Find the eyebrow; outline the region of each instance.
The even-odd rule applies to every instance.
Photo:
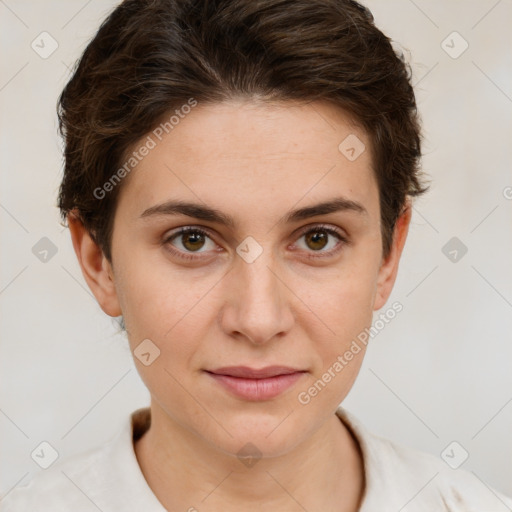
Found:
[[[139,217],[146,218],[154,216],[177,215],[184,215],[205,221],[216,223],[232,228],[236,225],[234,218],[214,208],[202,204],[177,200],[170,200],[165,202],[151,207],[145,210]],[[359,214],[368,215],[368,212],[363,205],[355,201],[342,197],[337,197],[330,200],[313,205],[293,210],[289,212],[278,221],[279,224],[296,222],[317,216],[342,211],[354,212]]]

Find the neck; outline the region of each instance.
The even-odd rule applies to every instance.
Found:
[[[164,412],[152,402],[151,411],[151,427],[135,444],[135,453],[144,476],[153,492],[167,510],[214,511],[227,512],[246,509],[248,503],[260,512],[312,510],[356,512],[359,508],[364,486],[364,470],[359,446],[348,429],[335,414],[307,440],[286,454],[276,457],[259,459],[255,463],[244,465],[237,457],[221,451],[197,436],[169,420]]]

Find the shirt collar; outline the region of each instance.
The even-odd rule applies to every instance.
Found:
[[[151,422],[150,406],[131,412],[130,419],[111,445],[112,459],[119,468],[126,479],[125,486],[120,482],[118,487],[128,494],[122,503],[129,503],[132,508],[153,512],[165,512],[165,510],[152,491],[145,479],[136,457],[134,443],[149,429]],[[378,468],[383,465],[381,443],[376,442],[381,438],[371,435],[356,417],[340,406],[335,413],[348,429],[360,447],[363,459],[365,488],[359,512],[369,512],[378,509],[382,502],[382,497],[389,494],[389,487]],[[379,496],[378,502],[374,499]],[[129,446],[129,451],[125,448]],[[137,507],[132,506],[136,503]]]

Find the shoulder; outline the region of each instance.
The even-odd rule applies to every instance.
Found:
[[[67,458],[55,464],[51,467],[36,474],[28,484],[12,489],[0,503],[0,512],[45,511],[62,512],[71,510],[79,512],[90,509],[91,504],[87,497],[79,486],[93,487],[95,476],[99,476],[103,462],[105,447],[98,447]]]
[[[149,408],[143,408],[132,413],[107,443],[84,452],[69,457],[36,474],[28,485],[17,487],[7,493],[0,503],[0,512],[89,512],[93,510],[101,510],[105,512],[141,510],[162,512],[163,509],[147,484],[136,459],[133,443],[149,426]]]
[[[504,512],[512,510],[512,499],[493,489],[473,473],[462,469],[454,469],[440,457],[407,447],[376,435],[367,430],[352,414],[339,407],[337,414],[357,439],[362,450],[365,469],[366,489],[361,508],[361,512],[401,510],[405,512],[429,512],[433,510],[447,512],[479,512],[483,511]],[[457,456],[455,448],[447,452],[448,458]]]

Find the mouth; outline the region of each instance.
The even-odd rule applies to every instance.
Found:
[[[264,368],[258,369],[242,366],[220,368],[213,370],[204,370],[210,377],[227,391],[236,396],[243,399],[253,401],[262,401],[271,399],[276,397],[293,386],[307,371],[289,367],[281,366],[269,366]]]

